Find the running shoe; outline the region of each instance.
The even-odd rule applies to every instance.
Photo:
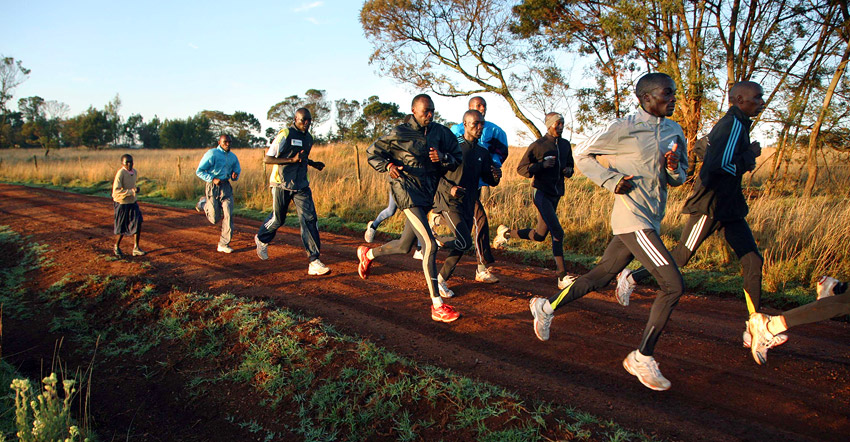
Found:
[[[326,274],[331,271],[327,266],[322,263],[319,259],[315,259],[309,263],[308,270],[308,275],[322,275]]]
[[[367,246],[359,246],[357,250],[357,256],[359,261],[358,270],[358,274],[362,279],[366,279],[369,274],[369,270],[370,266],[372,260],[367,257],[367,252],[371,249]]]
[[[413,255],[413,258],[419,260],[423,260],[423,255],[421,249],[419,249],[415,251]]]
[[[535,334],[540,341],[547,341],[549,338],[551,322],[554,316],[554,313],[548,314],[544,311],[543,306],[549,301],[545,298],[540,297],[536,297],[531,299],[529,304],[531,312],[534,318],[533,325]]]
[[[429,226],[433,232],[437,226],[441,225],[440,222],[441,214],[437,212],[432,211],[428,213],[428,218]]]
[[[369,223],[366,230],[364,234],[364,239],[367,243],[371,243],[373,242],[377,232],[375,228],[371,227],[373,226],[373,222],[369,222]]]
[[[827,297],[834,296],[834,289],[836,285],[839,281],[835,278],[827,276],[821,276],[817,284],[817,300],[819,300]]]
[[[267,248],[268,244],[264,243],[259,240],[258,235],[255,235],[256,252],[258,256],[261,260],[267,260],[269,257],[267,252]]]
[[[768,344],[768,348],[773,348],[781,345],[787,342],[788,338],[787,334],[776,334],[771,340]],[[743,346],[746,348],[751,348],[752,335],[746,329],[743,333]]]
[[[623,366],[629,373],[637,377],[640,382],[645,386],[653,390],[660,391],[668,390],[671,385],[670,381],[663,376],[659,369],[658,364],[652,356],[643,356],[647,359],[643,362],[638,361],[637,356],[638,350],[633,350],[623,361]]]
[[[434,307],[432,304],[431,311],[431,316],[434,321],[443,322],[452,322],[458,319],[460,315],[454,308],[446,304],[443,304],[439,307]]]
[[[480,271],[476,270],[475,281],[485,283],[496,283],[500,280],[494,275],[492,273],[489,268],[484,268],[486,269]]]
[[[442,280],[442,278],[438,278],[438,283],[439,293],[442,298],[450,298],[454,296],[454,292],[450,289],[448,287],[446,281]]]
[[[766,363],[767,353],[769,349],[769,343],[773,340],[774,336],[768,331],[767,326],[770,317],[760,313],[753,313],[747,322],[747,329],[751,335],[752,339],[751,346],[751,353],[756,363],[760,365]]]
[[[631,270],[625,269],[619,273],[617,277],[616,298],[619,304],[625,306],[629,306],[630,296],[634,290],[636,285],[631,275]]]
[[[217,247],[217,251],[219,252],[226,253],[228,254],[233,252],[233,249],[227,245],[223,245],[219,244]]]
[[[564,277],[558,278],[558,280],[557,285],[559,290],[563,290],[567,288],[573,284],[577,278],[573,276],[567,275],[562,276]]]
[[[143,256],[147,253],[141,249],[137,247],[134,247],[132,254],[134,256]]]
[[[203,212],[203,206],[205,205],[206,199],[205,197],[201,197],[195,207],[196,211],[199,212]]]
[[[504,248],[507,244],[510,229],[504,225],[499,225],[497,229],[497,235],[493,242],[493,248],[496,249]]]

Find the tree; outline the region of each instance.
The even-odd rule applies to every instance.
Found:
[[[86,112],[70,119],[65,122],[64,128],[63,132],[67,135],[66,139],[69,144],[77,146],[83,145],[96,148],[101,147],[105,147],[113,138],[113,128],[112,124],[109,120],[109,115],[104,111],[90,107]]]
[[[267,120],[283,123],[285,125],[293,124],[295,113],[301,107],[308,109],[311,113],[313,127],[318,126],[327,121],[330,116],[330,103],[325,97],[325,90],[309,89],[305,92],[305,97],[301,97],[294,95],[287,97],[282,101],[272,106],[267,113]]]
[[[405,116],[405,114],[399,111],[399,104],[388,102],[380,102],[378,96],[372,96],[365,100],[361,117],[353,126],[352,131],[360,137],[371,141],[391,130],[394,126],[398,125]]]
[[[136,130],[138,137],[144,148],[159,148],[161,147],[159,131],[160,133],[161,122],[156,115],[150,122],[140,124]]]
[[[349,101],[346,99],[335,100],[335,105],[337,112],[337,116],[335,122],[337,126],[339,138],[343,140],[351,139],[352,135],[352,126],[360,116],[360,112],[361,104],[356,100]]]
[[[27,122],[33,122],[44,116],[43,108],[45,101],[42,97],[36,96],[31,96],[33,97],[21,98],[18,102],[18,108]]]
[[[13,146],[13,139],[16,127],[9,111],[6,106],[7,102],[13,97],[12,91],[19,85],[26,80],[31,71],[23,66],[20,60],[16,60],[12,57],[5,57],[0,54],[0,148]]]
[[[212,132],[219,135],[224,134],[228,134],[232,136],[233,140],[232,147],[250,147],[258,145],[263,139],[254,135],[255,133],[259,133],[261,129],[261,125],[254,115],[243,111],[237,111],[230,115],[220,111],[211,111],[205,110],[200,113],[210,120],[210,128]]]
[[[135,145],[136,137],[138,133],[139,129],[144,123],[143,117],[139,114],[135,114],[128,117],[125,122],[122,128],[122,132],[123,136],[127,139],[130,145]]]
[[[196,148],[210,145],[214,143],[215,135],[211,129],[211,120],[201,113],[183,120],[180,119],[168,120],[161,124],[159,133],[160,137],[161,145],[166,148]]]
[[[366,0],[360,12],[360,21],[366,35],[375,48],[369,63],[377,63],[384,73],[403,83],[409,84],[418,89],[429,89],[438,95],[454,97],[489,92],[497,94],[505,99],[514,113],[537,138],[541,134],[523,110],[514,94],[519,88],[518,79],[522,75],[510,76],[512,70],[522,71],[525,66],[536,63],[546,59],[544,53],[515,39],[509,30],[510,10],[506,2],[495,0]]]

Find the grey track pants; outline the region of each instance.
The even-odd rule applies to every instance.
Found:
[[[234,201],[232,188],[230,182],[225,180],[218,185],[211,183],[206,183],[205,190],[205,203],[203,207],[204,212],[208,220],[212,224],[216,224],[221,220],[221,236],[218,244],[222,246],[227,246],[231,240],[233,227],[232,214]]]

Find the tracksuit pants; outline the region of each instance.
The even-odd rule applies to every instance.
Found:
[[[763,260],[749,225],[744,219],[729,221],[717,221],[705,214],[691,214],[686,223],[679,242],[671,254],[680,268],[686,265],[699,247],[708,237],[716,231],[722,229],[727,242],[735,252],[741,263],[743,270],[743,287],[749,314],[757,312],[760,306]],[[646,279],[650,274],[646,269],[641,268],[632,273],[632,277],[636,283]]]
[[[397,204],[392,194],[392,190],[389,190],[388,204],[386,208],[382,210],[371,224],[372,228],[377,230],[381,223],[386,219],[394,215],[397,210]]]
[[[289,190],[282,187],[272,186],[271,191],[273,200],[272,211],[257,233],[258,240],[266,244],[273,240],[279,227],[283,225],[290,202],[294,202],[300,225],[300,230],[302,242],[311,262],[319,258],[321,246],[317,224],[317,216],[311,191],[309,187],[298,190]]]
[[[218,245],[222,246],[226,246],[231,242],[233,226],[232,214],[234,202],[232,187],[228,180],[221,180],[218,186],[208,181],[205,186],[205,202],[203,208],[205,214],[208,220],[211,224],[216,224],[220,221],[222,222],[220,239]]]
[[[489,231],[489,224],[484,204],[489,198],[490,190],[490,186],[482,186],[480,189],[480,195],[478,200],[475,204],[473,218],[473,232],[477,261],[480,266],[484,266],[495,262],[491,249]]]
[[[396,254],[407,254],[412,250],[415,241],[419,240],[423,257],[422,264],[428,290],[431,298],[439,297],[437,282],[436,257],[437,245],[428,223],[428,213],[431,208],[419,207],[412,207],[402,210],[406,218],[405,225],[400,238],[389,242],[381,246],[371,249],[374,257]]]
[[[441,215],[445,225],[452,231],[453,237],[441,237],[440,242],[444,245],[441,247],[450,249],[449,254],[444,263],[439,273],[446,282],[451,276],[463,254],[473,247],[473,242],[470,229],[473,220],[469,217],[458,211],[442,211]]]
[[[683,280],[675,261],[656,232],[652,228],[630,233],[615,235],[597,265],[587,273],[580,277],[571,285],[548,299],[553,310],[582,297],[591,291],[597,290],[605,286],[635,258],[658,280],[663,293],[657,296],[653,303],[639,349],[642,354],[648,356],[653,354],[655,345],[672,312],[683,292],[684,286]]]
[[[844,292],[844,293],[821,299],[811,303],[790,310],[783,313],[786,324],[789,329],[793,327],[805,324],[817,322],[840,316],[850,314],[850,292]]]

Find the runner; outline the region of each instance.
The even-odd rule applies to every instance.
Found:
[[[442,302],[437,285],[436,256],[436,242],[427,220],[428,211],[432,208],[439,178],[446,172],[454,170],[460,165],[462,155],[456,139],[448,128],[433,122],[435,107],[429,95],[419,94],[412,100],[412,114],[405,117],[404,123],[396,127],[388,134],[381,137],[367,149],[370,164],[376,171],[388,174],[394,199],[407,218],[400,238],[377,248],[361,246],[356,250],[359,262],[358,273],[364,280],[368,275],[372,261],[380,256],[409,253],[414,243],[418,239],[423,249],[423,270],[432,303],[431,312],[432,320],[452,323],[460,314],[452,307]]]
[[[205,189],[205,196],[200,198],[198,203],[195,207],[198,212],[204,212],[210,224],[216,224],[221,221],[221,233],[217,248],[217,252],[230,253],[234,250],[228,246],[231,240],[233,227],[232,213],[234,200],[232,188],[230,181],[236,181],[241,172],[241,168],[237,157],[230,149],[232,139],[230,135],[220,135],[218,146],[207,151],[202,158],[196,171],[196,175],[206,182]]]
[[[280,131],[272,142],[263,160],[265,164],[274,164],[270,178],[270,185],[273,203],[272,212],[254,237],[259,259],[268,260],[268,245],[274,238],[279,227],[283,225],[290,202],[294,201],[300,225],[302,242],[309,258],[308,275],[325,275],[331,270],[319,260],[321,244],[317,224],[317,216],[307,175],[308,164],[320,171],[325,167],[324,163],[308,159],[314,142],[309,130],[312,120],[309,110],[301,107],[295,113],[293,125]]]
[[[653,356],[655,346],[671,313],[683,291],[683,281],[677,266],[659,237],[660,226],[666,208],[667,186],[679,186],[685,181],[687,164],[685,139],[680,125],[665,118],[673,114],[676,101],[676,85],[667,74],[651,73],[639,78],[635,91],[641,106],[634,114],[615,120],[580,146],[574,154],[576,163],[585,176],[616,195],[610,223],[614,236],[596,266],[550,298],[533,298],[530,302],[536,336],[541,340],[549,340],[550,325],[556,309],[606,285],[636,257],[658,280],[663,292],[654,300],[640,346],[626,357],[623,364],[628,372],[638,377],[642,384],[654,390],[668,390],[671,384],[661,373]],[[597,161],[598,154],[611,156],[607,169]]]
[[[438,285],[441,297],[448,298],[455,294],[448,288],[447,283],[463,254],[473,247],[470,229],[473,223],[476,203],[479,203],[479,181],[483,180],[489,186],[498,185],[502,171],[494,165],[489,153],[478,141],[484,127],[484,116],[476,110],[467,110],[463,117],[464,135],[457,139],[463,155],[462,165],[455,170],[448,172],[440,179],[435,201],[435,212],[441,215],[444,223],[453,233],[454,237],[438,238],[438,243],[451,250],[443,265],[438,278]]]
[[[689,215],[678,244],[671,254],[679,267],[685,266],[705,240],[716,231],[722,230],[726,241],[735,252],[743,268],[744,280],[744,297],[749,315],[760,310],[760,302],[763,260],[751,230],[745,218],[748,212],[748,206],[741,186],[743,174],[754,169],[757,157],[761,154],[760,143],[750,141],[751,118],[757,115],[764,109],[763,90],[758,83],[746,81],[733,84],[729,91],[730,108],[709,133],[704,162],[692,192],[682,209],[682,213]],[[617,277],[617,301],[623,305],[628,305],[630,296],[636,285],[651,275],[644,267],[633,272],[625,268]],[[787,340],[787,335],[777,335],[771,346],[781,345]],[[751,336],[748,330],[743,331],[743,346],[750,347]]]
[[[140,237],[143,218],[136,197],[139,191],[137,184],[138,175],[133,166],[134,162],[133,157],[127,153],[121,156],[122,166],[117,172],[113,181],[112,194],[114,205],[114,233],[117,237],[113,253],[120,258],[124,257],[123,253],[120,248],[120,244],[124,235],[133,235],[134,245],[132,256],[142,256],[146,254],[139,246]]]
[[[532,179],[533,195],[533,202],[537,210],[537,225],[535,229],[530,228],[509,230],[508,226],[500,225],[493,243],[494,248],[502,247],[507,244],[508,239],[513,238],[543,242],[550,231],[552,238],[552,249],[557,271],[557,287],[564,290],[574,279],[567,274],[563,256],[563,244],[564,232],[557,215],[557,206],[564,193],[564,180],[572,176],[574,165],[570,143],[561,137],[564,127],[564,119],[560,114],[552,112],[546,115],[545,122],[547,129],[547,134],[530,145],[524,154],[517,168],[518,174]]]
[[[392,190],[390,187],[388,198],[388,206],[380,212],[374,221],[368,223],[366,231],[364,233],[364,240],[368,243],[373,243],[378,228],[382,222],[394,215],[397,211],[398,207],[392,194]],[[421,260],[423,259],[421,249],[421,245],[417,242],[416,250],[413,255],[414,259]]]

